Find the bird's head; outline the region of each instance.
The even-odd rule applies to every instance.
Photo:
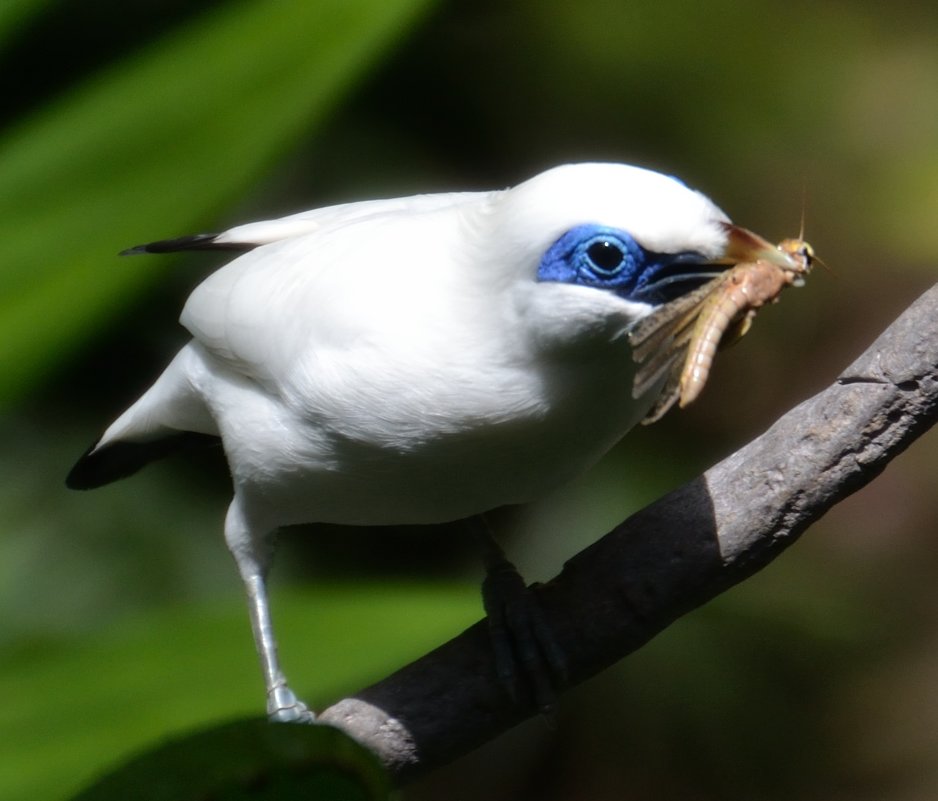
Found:
[[[649,170],[621,164],[586,163],[561,166],[547,171],[493,198],[489,218],[497,229],[495,237],[502,261],[511,263],[517,306],[539,346],[581,349],[590,343],[620,339],[630,326],[658,306],[700,285],[728,263],[747,259],[749,239],[737,236],[726,215],[708,198],[674,178]],[[760,237],[752,237],[752,248],[767,245]]]

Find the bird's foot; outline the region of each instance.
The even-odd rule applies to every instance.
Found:
[[[309,724],[315,722],[316,716],[303,702],[299,700],[289,687],[284,684],[273,688],[268,694],[267,713],[269,721],[279,723],[298,723]]]
[[[494,565],[490,565],[482,587],[483,603],[488,617],[498,677],[515,703],[522,701],[527,683],[536,705],[543,713],[550,713],[555,701],[555,688],[566,684],[566,658],[546,621],[534,594],[513,565],[505,559]]]

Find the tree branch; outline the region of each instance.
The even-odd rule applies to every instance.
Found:
[[[827,389],[790,411],[764,434],[710,470],[636,514],[567,562],[559,576],[536,589],[539,604],[568,660],[570,686],[585,680],[641,646],[673,621],[764,567],[837,502],[864,486],[935,421],[938,414],[938,284],[920,298]],[[487,629],[483,620],[441,647],[376,684],[326,710],[320,720],[337,725],[374,750],[400,780],[448,762],[537,712],[532,704],[518,706],[508,701],[495,676]]]

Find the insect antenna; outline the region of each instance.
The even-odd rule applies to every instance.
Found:
[[[802,187],[802,205],[798,240],[802,243],[806,244],[804,239],[806,214],[807,196],[807,183],[806,178],[803,178]],[[831,274],[837,273],[822,259],[814,252],[812,247],[811,258],[811,264],[818,264]]]

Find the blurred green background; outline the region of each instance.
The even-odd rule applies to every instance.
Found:
[[[186,338],[175,320],[188,291],[222,261],[213,255],[120,259],[114,254],[130,245],[342,201],[419,192],[503,187],[554,164],[578,160],[630,161],[675,174],[714,198],[733,219],[775,241],[797,234],[804,207],[807,238],[829,266],[762,316],[747,340],[721,357],[707,391],[694,407],[631,435],[594,473],[535,507],[506,516],[506,547],[530,579],[543,579],[615,522],[746,442],[792,405],[826,385],[935,278],[938,255],[938,7],[925,2],[690,2],[342,0],[134,0],[6,0],[0,9],[0,433],[0,799],[61,798],[129,755],[188,728],[262,710],[262,691],[237,578],[220,536],[228,489],[224,463],[212,454],[158,464],[133,479],[86,495],[64,490],[63,475],[102,428],[150,382]],[[860,495],[843,503],[772,567],[682,621],[621,665],[564,697],[554,727],[536,719],[406,790],[406,799],[868,799],[910,801],[938,798],[938,653],[936,438],[928,434]],[[330,528],[286,531],[275,574],[275,610],[287,672],[317,708],[379,677],[479,618],[479,565],[459,528],[376,531]]]

